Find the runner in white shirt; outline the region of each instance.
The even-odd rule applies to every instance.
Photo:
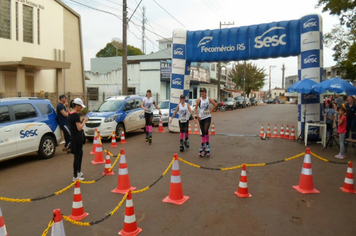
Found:
[[[202,142],[202,146],[199,151],[199,157],[203,151],[206,151],[207,156],[210,156],[209,132],[209,130],[211,122],[211,114],[217,107],[217,105],[213,99],[207,97],[206,95],[206,91],[205,87],[200,89],[201,97],[197,99],[195,109],[196,114],[200,124]],[[209,106],[211,102],[214,106],[210,111]],[[199,107],[200,109],[198,114],[197,108]]]
[[[182,152],[184,151],[184,147],[185,146],[188,150],[189,146],[189,135],[188,131],[189,121],[190,114],[192,114],[192,110],[189,104],[185,102],[185,97],[182,93],[182,95],[180,95],[180,102],[176,108],[175,111],[170,120],[171,124],[172,120],[176,115],[178,112],[179,117],[180,137],[180,151]],[[183,142],[184,132],[185,134],[185,139],[184,144],[185,145],[183,147]],[[196,120],[194,116],[193,117],[193,118],[196,123]]]
[[[159,111],[159,114],[161,114],[161,111],[155,102],[155,101],[151,96],[151,91],[152,90],[148,89],[146,95],[146,96],[143,100],[142,105],[141,103],[142,110],[143,108],[145,112],[146,136],[146,143],[148,140],[151,145],[152,139],[152,129],[153,121],[152,123],[153,117],[153,109],[154,105]]]

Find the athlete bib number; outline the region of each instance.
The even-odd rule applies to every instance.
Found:
[[[210,115],[210,114],[209,110],[204,110],[203,113],[203,117],[205,117],[209,115]]]
[[[185,117],[181,117],[180,121],[182,122],[180,123],[186,123],[187,122],[187,118]]]

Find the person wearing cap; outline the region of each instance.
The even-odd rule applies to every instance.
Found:
[[[73,166],[74,174],[73,181],[80,180],[84,180],[83,173],[82,174],[81,169],[83,154],[83,147],[84,141],[83,128],[85,124],[88,120],[88,117],[85,117],[81,122],[80,118],[80,114],[82,109],[86,107],[83,103],[83,101],[79,98],[75,98],[73,101],[73,111],[69,116],[68,120],[70,129],[72,135],[71,146],[71,153],[74,154],[74,159]]]
[[[153,108],[155,107],[159,110],[159,114],[161,114],[161,111],[155,102],[154,98],[151,97],[151,91],[152,90],[148,89],[146,95],[146,96],[143,100],[141,107],[145,112],[145,119],[146,139],[145,137],[146,143],[148,140],[151,145],[152,139],[152,134],[153,116]]]
[[[197,115],[198,121],[199,119],[201,133],[202,145],[199,151],[199,156],[201,156],[201,153],[205,150],[208,156],[210,156],[209,130],[211,122],[211,114],[217,107],[217,105],[214,100],[208,97],[207,97],[205,88],[200,88],[201,97],[197,99],[195,108],[195,112]],[[209,107],[210,103],[213,104],[213,107],[210,111]],[[197,110],[197,109],[199,106],[199,114]]]
[[[189,146],[189,135],[188,131],[189,121],[190,114],[192,114],[192,110],[189,104],[185,102],[185,98],[184,94],[180,95],[180,102],[176,108],[175,111],[170,120],[170,124],[178,112],[179,117],[180,137],[180,152],[184,151],[184,146],[185,146],[188,150]],[[184,145],[183,147],[183,140],[184,134],[185,132],[185,138]],[[193,117],[193,118],[196,123],[196,120],[194,116]]]
[[[57,111],[57,121],[59,126],[63,133],[65,141],[65,145],[64,146],[63,151],[70,152],[71,133],[70,132],[68,124],[68,117],[70,112],[67,101],[67,97],[63,94],[59,96],[59,102],[56,109]]]

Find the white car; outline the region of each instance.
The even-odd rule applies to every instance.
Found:
[[[198,99],[189,99],[188,101],[190,106],[191,106],[192,111],[193,115],[192,113],[191,116],[194,115],[196,117],[197,117],[195,113],[196,100]]]
[[[21,155],[34,152],[38,152],[39,156],[44,159],[52,157],[55,153],[56,147],[59,143],[61,139],[61,132],[58,124],[56,120],[57,115],[50,101],[46,99],[36,98],[7,98],[5,99],[0,99],[0,161],[17,157]]]
[[[161,115],[159,114],[159,110],[155,108],[153,111],[153,125],[159,125],[160,116],[162,116],[162,124],[168,124],[169,120],[169,105],[170,101],[169,100],[165,100],[158,104],[158,108],[159,107],[161,111]]]
[[[144,111],[141,107],[142,97],[135,95],[128,96],[118,96],[112,97],[103,102],[97,109],[90,112],[86,115],[90,118],[84,127],[84,130],[86,137],[92,138],[94,137],[95,127],[102,137],[108,137],[112,134],[113,130],[118,136],[122,134],[122,129],[126,133],[135,130],[140,129],[144,129],[145,125]]]

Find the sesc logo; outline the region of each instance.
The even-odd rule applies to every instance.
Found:
[[[184,52],[182,48],[178,48],[174,50],[174,55],[183,56],[184,54]]]
[[[20,138],[24,138],[29,137],[38,136],[37,131],[37,129],[31,130],[26,130],[30,127],[35,125],[33,124],[29,124],[31,125],[28,125],[25,129],[20,131],[20,136],[21,134]]]
[[[286,42],[282,40],[286,37],[286,34],[269,36],[264,36],[268,33],[274,30],[278,30],[285,29],[284,27],[280,27],[276,26],[277,27],[273,27],[264,32],[261,36],[258,36],[254,39],[255,43],[254,47],[259,49],[263,47],[271,47],[269,46],[275,47],[279,45],[286,45]]]
[[[310,55],[306,58],[305,58],[303,62],[304,62],[304,64],[318,63],[318,59],[316,54],[312,54]]]
[[[182,86],[182,82],[181,78],[176,78],[172,80],[172,85]]]
[[[204,45],[212,41],[213,39],[213,37],[211,36],[206,36],[199,41],[201,42],[199,42],[197,47]]]
[[[331,84],[330,87],[333,88],[341,89],[341,85],[339,84]]]
[[[314,18],[312,18],[310,19],[303,24],[303,28],[306,29],[304,28],[317,27],[317,20]]]

